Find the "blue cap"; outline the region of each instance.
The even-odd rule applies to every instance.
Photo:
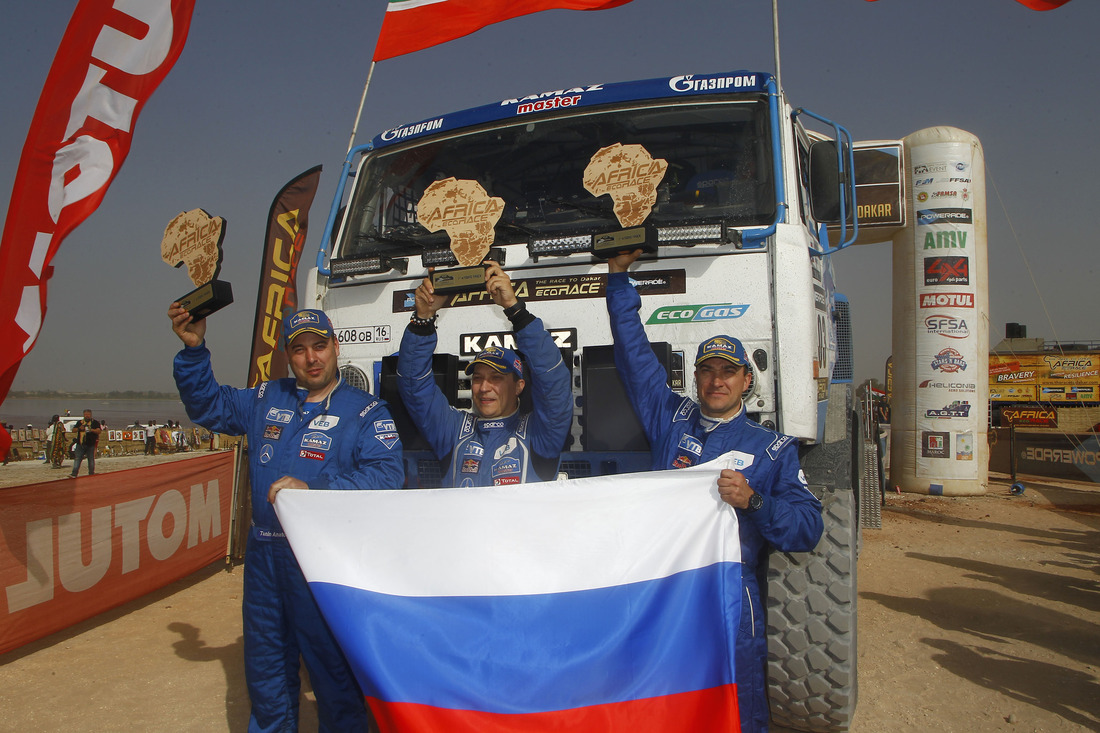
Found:
[[[740,366],[748,364],[747,355],[741,342],[737,339],[727,335],[718,335],[703,342],[698,349],[695,365],[699,365],[703,360],[715,357],[724,359],[736,365]]]
[[[486,364],[499,373],[513,373],[518,379],[523,379],[523,370],[522,361],[515,352],[506,348],[490,347],[477,355],[473,361],[466,367],[465,372],[468,376],[473,373],[475,365],[479,363]]]
[[[295,313],[284,321],[284,343],[288,346],[293,339],[303,333],[315,333],[327,339],[333,337],[334,333],[330,319],[323,311],[314,309],[305,309]]]

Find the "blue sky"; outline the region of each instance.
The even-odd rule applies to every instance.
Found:
[[[54,259],[47,318],[36,346],[24,361],[12,389],[172,390],[170,359],[179,346],[164,314],[171,299],[192,289],[185,273],[163,264],[158,251],[165,224],[180,211],[201,207],[228,220],[222,278],[233,282],[236,304],[213,317],[208,336],[220,380],[239,385],[245,381],[265,220],[273,197],[286,181],[318,163],[324,167],[302,266],[312,265],[386,4],[385,0],[232,0],[198,0],[184,54],[138,119],[129,157],[97,212],[67,238]],[[981,139],[987,164],[991,346],[1002,338],[1005,322],[1026,323],[1029,336],[1066,340],[1100,339],[1100,302],[1091,218],[1100,195],[1100,149],[1095,142],[1097,49],[1093,36],[1100,23],[1100,2],[1075,0],[1058,10],[1039,14],[1011,0],[830,0],[779,0],[782,80],[791,101],[847,125],[857,140],[896,139],[928,126],[947,125],[967,130]],[[362,143],[384,128],[446,112],[570,85],[740,69],[773,71],[771,0],[635,0],[623,7],[601,12],[551,11],[507,21],[453,42],[377,65],[357,139]],[[5,215],[15,171],[39,93],[75,2],[50,0],[14,4],[0,27],[0,58],[5,69],[5,105],[0,121],[0,197]],[[857,379],[881,378],[890,347],[891,246],[886,244],[853,248],[834,256],[840,288],[852,302]]]

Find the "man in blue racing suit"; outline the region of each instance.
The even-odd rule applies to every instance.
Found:
[[[493,347],[481,352],[465,370],[471,377],[473,414],[452,407],[436,384],[431,365],[437,342],[435,322],[446,298],[435,294],[429,277],[415,291],[416,311],[402,338],[398,361],[398,390],[409,414],[439,460],[448,463],[445,486],[460,487],[513,484],[554,478],[573,415],[570,371],[541,321],[533,316],[516,296],[511,281],[498,264],[489,262],[485,272],[486,290],[512,324],[517,348],[526,356],[532,384],[533,412],[520,414],[518,398],[527,385],[521,360],[512,349]]]
[[[669,389],[665,371],[653,353],[640,318],[641,299],[631,283],[626,270],[641,254],[640,250],[610,258],[606,299],[614,342],[615,362],[630,400],[650,442],[654,470],[683,468],[729,454],[738,469],[723,469],[717,481],[720,497],[737,511],[741,544],[743,593],[740,630],[736,642],[736,677],[742,731],[768,731],[766,623],[760,589],[766,581],[765,545],[783,552],[812,551],[823,531],[820,501],[809,491],[798,460],[796,440],[767,429],[748,419],[741,399],[754,379],[743,344],[728,335],[715,336],[700,344],[695,363],[695,377],[698,403]]]
[[[284,342],[294,378],[270,380],[248,390],[221,386],[214,380],[209,351],[204,345],[206,319],[196,321],[176,302],[168,310],[174,330],[185,346],[174,361],[174,377],[190,420],[215,432],[248,436],[253,521],[246,550],[243,609],[246,681],[252,705],[248,731],[297,731],[300,686],[298,656],[304,658],[317,699],[320,731],[367,731],[370,725],[364,697],[344,656],[319,611],[273,510],[275,495],[282,489],[388,489],[402,486],[404,479],[401,445],[391,416],[383,402],[341,380],[337,367],[339,348],[329,319],[321,310],[300,310],[284,322]]]

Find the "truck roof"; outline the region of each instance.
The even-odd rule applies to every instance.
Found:
[[[590,84],[548,91],[446,114],[389,129],[376,136],[368,147],[377,149],[430,134],[570,107],[584,107],[630,101],[716,94],[763,92],[772,77],[769,73],[741,70],[709,74],[692,74],[607,84]]]

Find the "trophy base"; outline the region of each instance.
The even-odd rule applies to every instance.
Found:
[[[647,255],[658,251],[658,243],[655,229],[645,225],[626,229],[598,234],[593,237],[592,254],[596,257],[602,259],[609,259],[618,255],[640,250]]]
[[[231,284],[225,281],[214,280],[177,299],[181,306],[189,312],[194,321],[198,321],[232,303],[233,299]]]
[[[453,294],[471,292],[485,289],[485,267],[480,265],[469,267],[451,268],[433,272],[430,277],[435,294]]]

